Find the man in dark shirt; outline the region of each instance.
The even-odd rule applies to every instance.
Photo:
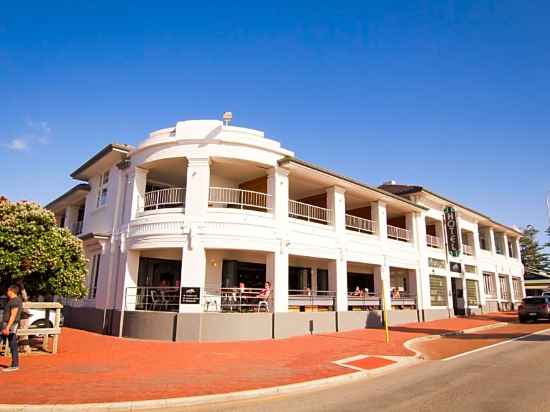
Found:
[[[4,308],[2,322],[2,329],[1,331],[3,340],[8,339],[12,360],[11,367],[3,368],[2,371],[7,372],[17,371],[19,368],[19,359],[16,333],[23,309],[22,301],[17,294],[18,291],[16,286],[10,286],[7,291],[8,301]]]

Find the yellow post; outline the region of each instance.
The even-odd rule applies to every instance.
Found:
[[[386,289],[385,282],[380,282],[382,283],[383,301],[382,300],[383,306],[383,314],[385,333],[385,343],[389,343],[390,339],[388,323],[388,313],[387,308],[386,293]]]

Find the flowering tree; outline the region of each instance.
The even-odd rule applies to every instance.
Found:
[[[86,296],[85,278],[87,270],[87,262],[83,252],[82,242],[66,229],[57,227],[53,213],[34,203],[24,201],[12,203],[4,197],[0,197],[0,283],[4,286],[17,280],[22,280],[28,293],[32,295],[54,295],[79,298]]]

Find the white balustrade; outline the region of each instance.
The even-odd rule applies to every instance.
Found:
[[[345,218],[346,228],[351,230],[355,230],[360,232],[364,232],[372,234],[375,233],[375,226],[374,221],[356,216],[346,214]]]
[[[219,207],[223,208],[230,207],[234,207],[242,209],[248,209],[264,211],[271,211],[271,195],[261,192],[240,189],[220,187],[209,187],[209,205],[213,207]]]
[[[473,256],[474,252],[474,250],[472,246],[465,244],[463,244],[462,247],[463,253],[468,256]]]
[[[410,231],[406,229],[401,228],[389,225],[387,225],[387,233],[388,237],[393,239],[405,241],[410,241]]]
[[[439,238],[439,237],[427,234],[426,237],[426,242],[427,246],[435,248],[441,248],[442,246],[441,238]]]
[[[186,189],[179,187],[173,187],[164,189],[156,190],[145,193],[144,200],[144,206],[142,210],[148,211],[149,210],[153,210],[165,208],[183,208],[185,203],[185,195]]]
[[[289,215],[290,217],[313,222],[325,224],[333,224],[333,211],[329,209],[312,205],[305,203],[293,200],[289,200]]]

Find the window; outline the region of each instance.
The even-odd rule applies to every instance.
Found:
[[[468,306],[478,306],[479,304],[478,282],[476,280],[468,279],[466,281],[467,296],[467,300]]]
[[[477,267],[474,265],[469,265],[465,264],[464,266],[466,274],[467,273],[473,273],[473,274],[477,273]]]
[[[428,264],[430,267],[444,269],[446,268],[446,264],[445,260],[444,260],[433,258],[429,257],[431,258],[428,258]]]
[[[430,278],[430,290],[431,306],[447,306],[447,281],[446,277],[441,276],[431,275]]]
[[[109,178],[109,170],[102,175],[100,176],[99,185],[98,183],[97,203],[97,207],[100,207],[105,205],[107,200],[108,186]]]
[[[494,274],[489,272],[484,272],[483,274],[484,282],[484,286],[485,294],[489,297],[496,297],[496,291]]]
[[[93,256],[90,267],[89,278],[89,286],[88,299],[95,299],[97,292],[97,285],[99,273],[100,259],[101,255],[98,254]]]
[[[517,300],[521,300],[523,297],[523,290],[522,283],[520,278],[512,278],[512,282],[513,288],[514,298]]]
[[[501,295],[501,299],[506,300],[510,300],[511,297],[510,292],[508,280],[506,275],[499,275],[499,283]]]

